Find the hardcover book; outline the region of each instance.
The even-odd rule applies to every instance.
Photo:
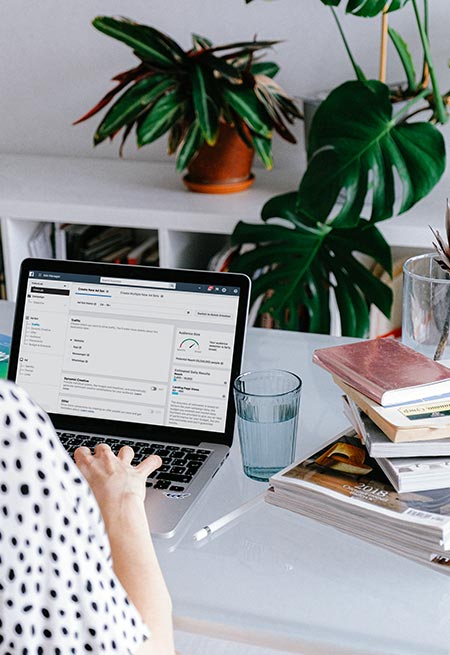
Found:
[[[417,401],[386,407],[380,405],[344,382],[337,376],[333,376],[334,381],[344,392],[350,398],[364,411],[383,432],[390,439],[395,442],[404,442],[434,440],[450,438],[450,395],[444,396],[423,401]]]
[[[449,428],[449,438],[433,439],[422,441],[400,442],[392,442],[384,433],[362,409],[350,398],[344,395],[343,397],[344,405],[344,412],[352,425],[360,436],[370,455],[375,458],[386,458],[391,459],[396,458],[441,457],[450,458],[450,425]]]
[[[313,353],[313,361],[331,373],[338,376],[345,382],[381,405],[386,406],[450,393],[450,370],[445,366],[404,345],[393,338],[362,340],[349,344],[318,349]]]

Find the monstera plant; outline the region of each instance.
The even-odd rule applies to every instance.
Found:
[[[449,94],[440,91],[432,61],[428,33],[428,0],[419,8],[416,0],[320,0],[325,5],[330,5],[351,61],[356,79],[340,85],[321,103],[313,119],[308,141],[308,165],[297,190],[272,198],[262,209],[263,224],[254,225],[238,223],[231,238],[236,245],[247,244],[244,252],[235,258],[231,268],[249,273],[254,279],[252,301],[263,298],[259,311],[271,313],[277,327],[326,333],[330,330],[329,292],[334,292],[340,315],[342,335],[366,336],[369,324],[369,309],[372,302],[388,317],[392,301],[391,291],[362,264],[358,253],[370,256],[390,273],[391,267],[390,248],[377,228],[377,223],[407,210],[430,192],[443,174],[445,167],[445,143],[437,124],[446,124]],[[391,88],[383,81],[367,78],[351,52],[335,8],[344,4],[346,12],[361,17],[382,17],[384,34],[388,34],[403,65],[406,84]],[[422,70],[419,79],[407,46],[400,34],[388,26],[388,14],[399,9],[413,12],[423,52]],[[249,251],[248,243],[257,246]]]

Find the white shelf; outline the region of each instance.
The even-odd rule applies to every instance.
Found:
[[[173,162],[167,164],[119,160],[43,157],[16,155],[0,155],[0,214],[11,218],[121,225],[135,227],[163,228],[184,231],[230,234],[238,220],[257,221],[263,203],[273,195],[294,189],[298,183],[296,172],[257,170],[255,184],[247,191],[235,194],[217,195],[191,193],[185,188]]]
[[[0,155],[0,212],[4,249],[8,296],[14,297],[20,261],[27,256],[27,241],[39,221],[82,223],[140,228],[157,230],[159,235],[161,266],[203,267],[208,258],[208,238],[211,250],[220,246],[220,235],[230,235],[239,220],[257,223],[264,203],[274,195],[294,190],[299,186],[300,170],[275,169],[270,172],[256,169],[256,181],[250,189],[241,193],[225,195],[196,194],[185,189],[172,161],[166,164],[120,160],[14,155]],[[431,244],[430,224],[443,231],[444,224],[445,202],[450,193],[450,177],[447,175],[430,195],[405,214],[377,225],[391,246],[429,249]]]

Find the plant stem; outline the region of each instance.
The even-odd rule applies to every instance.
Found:
[[[417,0],[411,0],[413,7],[424,53],[425,61],[428,67],[432,86],[435,105],[438,119],[441,124],[444,124],[448,121],[449,117],[447,113],[440,93],[438,84],[431,57],[429,42],[424,25],[420,17],[417,4]]]
[[[330,7],[335,20],[346,50],[350,60],[356,76],[359,81],[365,81],[366,78],[362,72],[361,68],[357,65],[355,60],[352,54],[348,43],[336,12],[333,7]]]
[[[381,32],[380,54],[379,75],[379,81],[385,83],[386,79],[387,46],[388,24],[388,19],[387,10],[388,6],[387,3],[382,13]]]
[[[428,0],[424,0],[423,13],[423,19],[424,29],[427,39],[429,36],[429,27]],[[422,78],[420,86],[424,88],[429,86],[429,68],[424,55],[423,66]]]
[[[446,301],[449,306],[441,334],[440,339],[433,357],[434,360],[440,360],[444,353],[447,346],[449,336],[450,320],[450,289],[447,289],[446,296]]]
[[[397,122],[399,118],[408,112],[410,108],[423,98],[430,94],[429,89],[423,89],[420,93],[409,101],[398,113],[393,116],[393,120]]]

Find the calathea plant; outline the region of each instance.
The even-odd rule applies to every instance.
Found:
[[[128,136],[135,129],[138,147],[150,144],[167,132],[169,154],[177,153],[177,170],[184,170],[203,144],[214,145],[217,141],[220,123],[225,122],[235,127],[247,145],[253,146],[266,168],[272,168],[271,144],[274,131],[289,142],[297,141],[287,126],[301,115],[293,100],[273,79],[279,69],[276,63],[259,61],[259,55],[276,41],[251,41],[215,46],[206,38],[196,35],[192,35],[192,48],[186,51],[167,35],[152,27],[124,19],[102,16],[94,19],[93,24],[96,29],[132,48],[139,61],[138,65],[115,76],[116,86],[75,123],[85,121],[109,105],[109,109],[97,128],[94,137],[94,145],[98,144],[122,131],[121,151]]]
[[[309,136],[307,168],[296,191],[270,199],[262,210],[263,225],[238,224],[232,236],[234,244],[254,244],[255,248],[235,258],[232,268],[256,276],[253,287],[253,300],[264,297],[260,311],[271,313],[278,327],[326,333],[330,330],[329,296],[332,288],[339,310],[343,335],[366,336],[369,324],[369,307],[373,303],[388,317],[393,298],[390,289],[378,279],[355,257],[356,253],[368,255],[391,272],[391,250],[375,224],[410,208],[433,189],[445,169],[445,143],[436,125],[446,123],[449,92],[442,94],[439,88],[431,56],[428,34],[428,0],[424,0],[421,13],[415,0],[345,0],[320,0],[325,5],[330,5],[351,61],[356,79],[337,86],[321,104],[314,117]],[[403,65],[406,84],[391,90],[383,81],[367,78],[353,57],[334,8],[342,3],[352,15],[368,17],[380,16]],[[400,9],[413,12],[423,52],[422,72],[418,80],[412,58],[402,37],[387,25],[388,13]],[[420,113],[425,113],[427,121],[417,120]],[[400,109],[395,109],[399,100],[405,101]]]

